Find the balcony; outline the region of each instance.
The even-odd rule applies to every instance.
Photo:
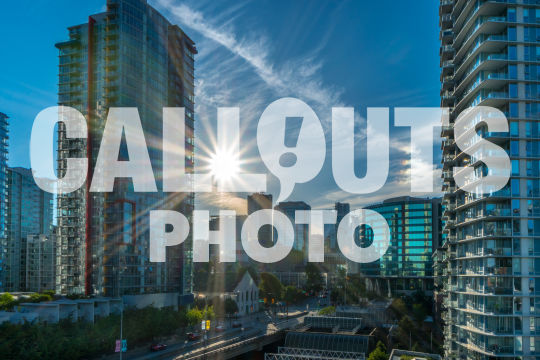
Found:
[[[460,79],[460,85],[456,89],[457,91],[461,91],[461,89],[469,83],[471,75],[479,73],[482,70],[494,70],[506,64],[500,61],[508,61],[508,55],[504,50],[503,52],[491,53],[482,52],[470,60],[467,59],[457,64],[456,68],[455,77]]]
[[[446,61],[444,61],[442,65],[442,75],[445,76],[450,75],[453,73],[454,69],[454,65],[452,61],[450,60]]]
[[[442,90],[451,90],[454,88],[455,82],[453,76],[449,75],[448,76],[444,76],[442,82]]]
[[[440,15],[440,19],[439,24],[442,30],[450,29],[452,27],[453,23],[452,15],[450,14],[445,14],[441,16]]]
[[[451,30],[445,30],[441,31],[440,37],[443,44],[444,45],[448,45],[452,43],[454,38],[454,32]]]
[[[440,13],[443,14],[451,12],[454,2],[453,0],[442,0],[440,3],[439,7],[440,9]]]
[[[442,145],[441,145],[443,149],[448,149],[454,146],[455,142],[453,139],[446,139],[442,141]]]
[[[483,32],[488,33],[497,33],[504,29],[505,24],[508,19],[504,16],[481,16],[477,18],[473,22],[469,21],[474,17],[474,14],[465,25],[460,30],[454,29],[457,33],[456,32],[454,44],[458,44],[460,46],[466,47],[468,42],[472,39],[481,28]]]
[[[455,97],[451,91],[444,91],[442,95],[441,96],[442,102],[442,106],[445,107],[451,107],[453,106],[455,101]]]
[[[453,126],[451,125],[447,125],[449,126],[442,126],[441,129],[441,136],[445,137],[446,136],[453,134]]]
[[[463,46],[456,51],[455,57],[455,61],[462,63],[468,62],[468,60],[472,58],[472,56],[479,52],[483,51],[489,53],[498,52],[507,45],[508,38],[506,34],[495,34],[493,35],[479,34],[475,39],[472,47],[467,46]]]

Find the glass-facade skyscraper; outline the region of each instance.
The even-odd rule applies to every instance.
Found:
[[[5,287],[5,260],[7,253],[7,231],[6,227],[7,191],[8,180],[7,176],[8,146],[9,135],[8,122],[9,117],[0,111],[0,291],[3,291]]]
[[[540,0],[440,0],[440,16],[441,106],[450,108],[450,127],[443,127],[443,160],[445,241],[437,268],[440,275],[438,289],[444,296],[444,359],[540,359],[540,220],[539,141],[540,27]],[[492,194],[476,195],[456,188],[452,171],[455,166],[472,167],[477,177],[487,175],[487,168],[478,158],[469,156],[456,146],[452,123],[463,110],[475,106],[493,106],[504,112],[509,122],[509,133],[488,133],[484,122],[476,125],[477,133],[505,150],[510,157],[512,166],[511,179],[503,189]]]
[[[432,258],[433,250],[438,246],[441,236],[441,198],[427,199],[404,196],[385,200],[381,203],[368,206],[364,208],[376,211],[385,219],[389,228],[390,245],[385,254],[378,261],[363,264],[355,263],[349,263],[349,273],[359,273],[365,278],[368,286],[372,289],[381,293],[388,294],[412,293],[418,290],[431,292],[433,288],[433,269]],[[369,246],[373,241],[373,231],[369,228],[357,228],[356,237],[361,246]],[[368,215],[365,220],[370,220]]]
[[[63,126],[59,126],[58,139],[58,173],[62,175],[68,157],[89,157],[89,180],[95,164],[105,121],[109,107],[137,107],[140,117],[158,189],[158,193],[135,193],[130,179],[117,179],[113,193],[91,193],[87,191],[90,181],[78,191],[58,197],[58,242],[56,291],[62,294],[98,294],[107,296],[167,292],[179,292],[187,302],[192,291],[192,266],[191,239],[187,239],[183,244],[166,248],[166,263],[153,263],[149,262],[149,209],[170,209],[182,212],[190,221],[194,202],[194,193],[162,193],[162,128],[164,107],[185,107],[186,140],[184,144],[186,172],[192,172],[194,163],[194,56],[197,52],[193,41],[177,26],[171,23],[144,0],[108,0],[105,12],[89,16],[87,23],[69,27],[69,40],[56,44],[59,51],[59,104],[74,107],[87,117],[89,132],[88,140],[66,138]],[[126,148],[123,144],[120,153],[121,160],[126,160]]]
[[[285,214],[289,219],[294,229],[294,241],[293,248],[304,253],[304,257],[307,258],[308,241],[309,233],[309,228],[308,224],[297,224],[295,221],[296,217],[295,212],[298,210],[302,210],[304,211],[311,210],[311,206],[302,201],[287,201],[278,203],[274,208],[274,210],[279,211]]]
[[[17,167],[8,169],[8,193],[6,225],[7,229],[7,251],[5,265],[6,276],[5,283],[5,291],[28,291],[26,280],[27,237],[31,235],[48,237],[53,235],[53,194],[41,190],[36,184],[30,169]]]
[[[250,215],[257,211],[265,209],[272,209],[272,194],[260,193],[254,193],[247,196],[247,214]],[[267,246],[271,246],[273,243],[273,230],[272,226],[266,225],[261,227],[259,231],[259,240],[263,245]]]

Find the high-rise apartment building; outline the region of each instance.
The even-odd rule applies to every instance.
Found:
[[[0,111],[0,292],[5,288],[5,259],[7,252],[7,241],[6,218],[7,196],[7,190],[8,180],[7,175],[8,145],[9,134],[8,125],[8,116]]]
[[[338,246],[337,245],[337,231],[338,227],[342,220],[350,211],[350,204],[348,203],[336,202],[334,206],[334,210],[336,211],[336,224],[332,227],[334,231],[333,232],[331,237],[330,238],[330,242],[329,246],[331,250],[336,251]]]
[[[247,196],[247,214],[250,215],[256,211],[264,209],[272,209],[272,199],[273,199],[271,194],[259,193],[254,193]]]
[[[33,292],[42,292],[46,290],[55,290],[56,258],[56,237],[54,233],[47,235],[43,234],[35,235],[28,235],[24,245],[26,245],[25,254],[24,274],[25,278],[25,290]]]
[[[296,220],[296,211],[304,211],[311,210],[311,206],[302,201],[288,201],[284,202],[279,202],[274,208],[274,209],[283,213],[288,217],[294,229],[294,241],[293,248],[304,253],[304,259],[307,259],[308,244],[309,232],[309,228],[308,224],[297,224],[295,220]]]
[[[345,269],[347,262],[345,257],[340,250],[337,241],[337,232],[339,225],[343,219],[350,211],[350,203],[337,202],[333,205],[336,212],[336,224],[325,224],[324,228],[325,250],[324,268],[329,274],[333,274],[337,273],[338,269]]]
[[[158,193],[135,193],[130,179],[117,179],[112,193],[89,193],[88,188],[90,181],[78,191],[58,197],[58,240],[56,289],[58,293],[97,294],[108,296],[165,292],[177,292],[184,296],[183,300],[189,301],[192,287],[192,266],[191,239],[187,239],[183,244],[166,248],[166,263],[152,263],[149,259],[149,224],[148,211],[152,209],[171,209],[182,212],[190,221],[194,200],[194,193],[162,193],[162,129],[163,107],[185,107],[185,144],[178,144],[184,147],[186,172],[193,172],[194,130],[194,56],[197,52],[193,41],[177,26],[172,24],[144,0],[107,0],[106,11],[89,17],[87,23],[69,27],[69,40],[56,44],[59,51],[59,104],[74,107],[88,119],[89,139],[66,139],[64,127],[60,125],[58,135],[58,172],[63,175],[67,157],[89,157],[89,180],[96,161],[104,125],[109,107],[137,107],[140,117],[158,189]],[[127,160],[126,146],[122,144],[119,160]]]
[[[53,235],[53,194],[44,191],[37,186],[30,169],[17,167],[8,169],[8,194],[6,223],[7,229],[7,251],[5,265],[6,276],[5,281],[5,290],[10,291],[28,291],[26,278],[27,252],[27,237],[42,235],[46,237]]]
[[[441,106],[450,108],[450,126],[443,128],[443,160],[445,241],[438,268],[441,278],[439,289],[444,295],[444,359],[540,359],[540,220],[539,141],[540,27],[540,0],[440,0],[440,14]],[[485,123],[476,124],[476,133],[497,144],[507,152],[511,160],[511,179],[501,191],[480,195],[465,192],[457,188],[453,178],[453,170],[456,166],[473,168],[476,178],[488,175],[488,170],[479,157],[472,157],[456,146],[453,125],[457,116],[465,109],[474,106],[487,106],[499,108],[507,116],[510,132],[488,132]],[[474,152],[475,144],[471,144],[469,153]]]
[[[388,249],[380,259],[371,263],[351,263],[349,267],[349,273],[359,273],[364,277],[369,288],[383,294],[410,294],[418,290],[429,292],[433,291],[433,267],[432,258],[433,250],[437,248],[441,237],[441,198],[427,199],[404,196],[385,200],[381,203],[364,207],[375,211],[385,219],[389,229],[390,244]],[[358,228],[356,232],[357,240],[364,246],[370,246],[374,239],[373,231],[369,228]],[[373,224],[377,227],[377,221]],[[370,220],[368,215],[366,220]]]
[[[272,210],[272,203],[273,199],[271,194],[259,193],[254,193],[247,196],[247,214],[250,215],[255,212],[259,210],[268,209]],[[260,228],[259,233],[259,242],[265,246],[271,246],[273,243],[273,227],[269,225],[265,225]]]

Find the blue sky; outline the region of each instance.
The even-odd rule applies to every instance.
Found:
[[[257,159],[255,129],[258,118],[266,106],[276,99],[287,96],[297,97],[312,106],[323,124],[329,124],[331,105],[354,106],[359,115],[359,123],[368,106],[433,106],[439,106],[438,2],[426,0],[409,2],[391,1],[280,1],[272,0],[237,2],[156,0],[149,2],[184,29],[196,43],[200,53],[196,58],[196,100],[198,149],[204,149],[215,128],[216,106],[239,106],[244,135],[242,146],[246,148],[248,157]],[[57,50],[53,43],[67,39],[66,27],[87,21],[87,17],[104,9],[105,0],[65,1],[6,2],[0,15],[3,54],[0,58],[0,110],[11,117],[9,162],[11,166],[29,166],[28,148],[32,121],[39,111],[56,103],[57,77]],[[392,172],[386,186],[378,193],[367,196],[354,196],[341,192],[335,184],[330,169],[330,155],[317,179],[296,188],[290,199],[301,199],[318,207],[326,207],[338,200],[359,204],[372,202],[396,195],[406,195],[408,186],[403,180],[404,168],[403,161],[408,155],[398,146],[408,141],[407,131],[393,131],[391,141],[396,144],[391,152]],[[243,206],[235,193],[224,200],[234,208],[236,203]],[[279,188],[277,181],[270,176],[270,191],[276,193]],[[254,161],[247,170],[265,170],[260,162]],[[201,201],[217,202],[217,196],[200,196]]]

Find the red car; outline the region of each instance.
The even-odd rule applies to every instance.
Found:
[[[150,349],[152,352],[165,350],[168,347],[166,346],[168,345],[159,343],[157,344],[152,344],[150,348]]]
[[[195,341],[201,338],[201,336],[200,334],[196,332],[191,332],[193,333],[188,333],[187,335],[187,339],[190,341]]]

